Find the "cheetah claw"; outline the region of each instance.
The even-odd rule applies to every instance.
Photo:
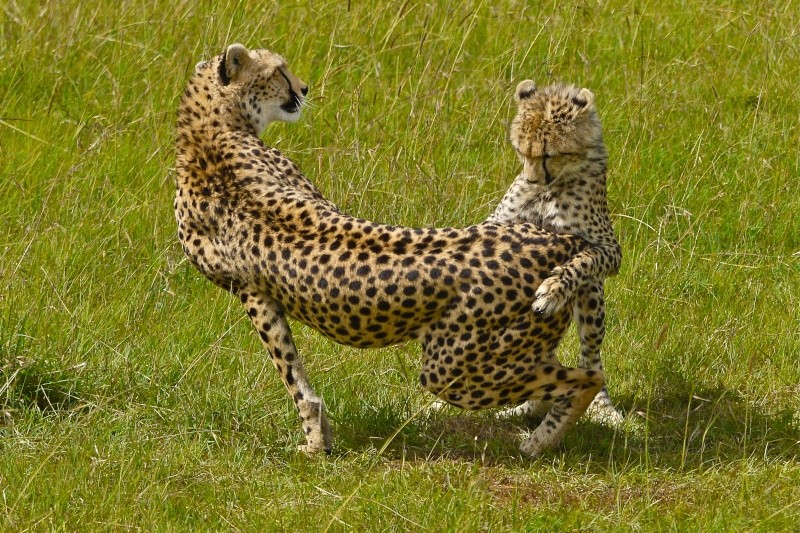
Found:
[[[559,275],[554,269],[554,275],[546,279],[537,289],[535,295],[536,299],[532,305],[533,311],[540,314],[551,315],[561,309],[568,302],[567,292],[566,288]]]

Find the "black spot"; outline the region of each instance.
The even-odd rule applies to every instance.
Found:
[[[230,79],[227,73],[225,65],[224,54],[223,54],[220,59],[218,71],[219,77],[221,82],[224,87],[230,84]]]

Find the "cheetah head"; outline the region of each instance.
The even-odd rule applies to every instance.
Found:
[[[563,169],[586,158],[592,150],[605,150],[602,139],[602,128],[594,104],[594,95],[588,89],[558,84],[538,89],[533,81],[527,80],[518,84],[515,95],[518,110],[510,128],[510,140],[525,166],[524,172],[533,180],[549,183],[557,179]]]
[[[288,69],[286,62],[282,57],[266,49],[250,50],[240,44],[231,44],[223,54],[213,60],[199,63],[195,69],[197,74],[204,74],[213,79],[221,97],[234,105],[240,110],[241,114],[253,127],[259,135],[269,123],[274,121],[295,122],[299,117],[309,87]]]

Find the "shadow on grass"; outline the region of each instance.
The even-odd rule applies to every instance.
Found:
[[[337,449],[361,453],[371,449],[380,449],[389,441],[382,455],[387,458],[413,460],[459,459],[489,463],[518,461],[520,457],[518,450],[521,432],[520,424],[511,421],[494,419],[493,412],[467,412],[449,408],[439,411],[422,412],[409,421],[407,412],[400,407],[385,406],[381,408],[363,408],[355,412],[344,412],[335,422],[335,440]]]
[[[690,469],[742,459],[773,461],[793,461],[800,457],[800,426],[795,410],[756,405],[739,391],[720,387],[698,386],[677,373],[665,372],[657,381],[651,399],[616,396],[615,400],[626,415],[626,422],[618,429],[584,419],[568,433],[561,447],[544,457],[565,454],[569,461],[584,462],[590,461],[605,465],[609,461],[648,465],[661,468]],[[526,460],[517,449],[525,434],[540,422],[522,418],[497,420],[492,412],[466,412],[448,408],[442,411],[423,413],[409,421],[403,405],[386,405],[379,408],[362,407],[351,413],[342,405],[341,416],[335,421],[336,441],[338,449],[359,452],[381,448],[401,426],[405,425],[390,442],[383,453],[386,458],[410,460],[460,459],[492,464],[516,464]]]
[[[800,421],[796,410],[779,407],[788,403],[779,397],[770,402],[756,403],[737,390],[719,386],[698,385],[679,373],[664,370],[657,378],[650,397],[611,395],[627,416],[622,428],[613,428],[584,419],[566,435],[563,445],[543,457],[563,457],[571,463],[592,463],[603,469],[609,462],[673,469],[692,469],[744,459],[767,461],[796,461],[800,455]],[[535,427],[539,420],[494,418],[495,411],[467,412],[451,408],[417,414],[419,399],[387,397],[379,399],[359,399],[332,406],[336,453],[362,453],[387,447],[382,454],[385,458],[424,461],[441,459],[470,461],[485,464],[524,464],[529,460],[517,450],[525,432]],[[34,362],[8,358],[0,363],[0,427],[17,410],[33,409],[45,414],[67,414],[94,396],[85,388],[86,380],[82,367],[55,369]],[[234,434],[259,434],[265,421],[261,405],[256,402],[229,413],[222,404],[219,411],[201,412],[200,420],[182,421],[182,424],[212,429],[227,437]],[[278,430],[267,430],[266,440],[272,444]],[[286,428],[295,427],[293,418]]]
[[[82,394],[80,386],[83,366],[66,369],[52,369],[35,362],[16,357],[7,359],[0,364],[0,410],[7,415],[18,409],[34,409],[44,413],[58,413],[70,410],[81,402]]]
[[[665,371],[658,378],[651,399],[620,397],[620,404],[628,408],[629,414],[640,419],[641,430],[629,448],[661,466],[691,467],[746,458],[761,459],[766,461],[795,460],[800,456],[800,424],[795,410],[780,407],[780,401],[756,403],[737,390],[724,387],[699,385],[678,372]]]

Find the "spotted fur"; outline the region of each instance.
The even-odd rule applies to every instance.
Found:
[[[488,221],[502,223],[532,222],[549,231],[574,233],[587,240],[591,245],[554,269],[551,275],[537,289],[534,310],[548,314],[556,312],[571,301],[573,318],[577,325],[581,344],[581,367],[602,370],[600,351],[605,332],[604,278],[618,272],[623,257],[608,214],[606,187],[607,153],[593,95],[589,90],[566,85],[553,85],[540,89],[530,80],[519,83],[515,94],[518,110],[510,129],[510,140],[523,164],[523,171],[516,179]],[[616,424],[622,417],[613,407],[607,390],[604,386],[594,401],[592,412],[600,418]],[[545,406],[528,402],[510,412],[541,412]]]
[[[175,210],[179,239],[188,258],[207,278],[239,298],[296,405],[308,442],[301,448],[309,453],[331,449],[332,438],[323,403],[310,385],[286,320],[289,315],[340,343],[360,347],[378,347],[415,339],[423,344],[422,386],[448,403],[467,409],[517,405],[532,398],[553,403],[543,422],[520,447],[531,456],[559,442],[565,431],[580,417],[604,383],[601,370],[562,367],[554,352],[571,318],[567,309],[544,315],[530,311],[537,289],[556,267],[564,265],[587,249],[588,243],[581,237],[544,231],[531,224],[483,224],[466,228],[413,229],[379,224],[347,215],[326,199],[286,156],[261,142],[259,135],[269,121],[297,119],[307,88],[275,53],[232,45],[221,56],[199,64],[184,93],[178,112]]]

